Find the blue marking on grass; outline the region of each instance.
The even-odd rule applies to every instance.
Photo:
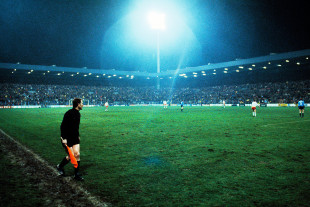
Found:
[[[163,163],[163,159],[162,161],[159,157],[155,156],[151,156],[151,157],[144,158],[144,163],[147,165],[152,166],[156,166],[164,164]]]

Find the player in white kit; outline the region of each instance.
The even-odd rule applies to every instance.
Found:
[[[164,108],[167,108],[167,101],[163,101]]]
[[[108,110],[109,105],[108,102],[107,102],[104,104],[106,108],[105,111],[109,111]]]
[[[256,109],[257,105],[259,107],[261,106],[254,100],[251,105],[251,106],[253,113],[253,117],[256,117]]]

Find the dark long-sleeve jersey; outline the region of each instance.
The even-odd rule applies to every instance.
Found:
[[[69,109],[65,114],[63,118],[63,120],[60,127],[61,131],[61,137],[65,139],[77,139],[79,136],[79,130],[80,118],[81,116],[79,111],[75,109]]]

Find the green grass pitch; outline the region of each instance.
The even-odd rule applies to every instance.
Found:
[[[162,107],[110,107],[107,113],[104,107],[88,108],[84,107],[81,113],[80,133],[81,137],[81,171],[86,172],[84,185],[92,193],[97,195],[116,206],[281,206],[285,205],[294,206],[309,206],[310,178],[310,119],[307,114],[307,107],[304,118],[299,118],[298,108],[258,108],[256,117],[252,117],[251,107],[186,107],[182,113],[179,107],[170,107],[166,110]],[[47,160],[51,165],[55,165],[61,161],[65,154],[60,144],[60,125],[64,114],[69,108],[47,109],[0,109],[0,128]],[[73,175],[73,167],[69,163],[65,169],[68,175]]]

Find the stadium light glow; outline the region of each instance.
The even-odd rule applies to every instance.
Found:
[[[190,25],[196,21],[191,14],[193,13],[188,8],[189,1],[176,1],[152,0],[150,1],[130,1],[130,9],[128,9],[128,13],[112,25],[109,28],[104,34],[102,45],[101,55],[108,58],[111,57],[124,63],[124,67],[131,68],[131,65],[126,64],[127,60],[131,63],[134,56],[136,69],[143,67],[145,71],[154,72],[154,67],[156,63],[152,64],[147,63],[148,59],[143,57],[152,57],[156,46],[157,33],[160,33],[160,52],[166,57],[173,56],[173,58],[179,58],[179,65],[177,61],[167,61],[167,68],[178,68],[178,64],[181,68],[191,63],[203,54],[201,44],[194,33]],[[105,64],[102,59],[101,65]],[[143,51],[143,56],[141,56],[141,51]],[[129,52],[132,55],[128,56]],[[115,45],[117,42],[117,48]]]
[[[300,65],[300,62],[295,63],[298,65]]]
[[[166,27],[165,22],[165,14],[156,12],[150,12],[148,15],[148,19],[151,29],[156,30],[157,30],[157,66],[157,72],[159,75],[160,71],[160,50],[159,35],[159,31],[161,30],[165,30]],[[157,89],[161,88],[160,87],[160,79],[157,79]]]
[[[166,28],[166,24],[165,21],[166,15],[162,13],[154,12],[150,12],[148,15],[148,21],[151,27],[151,29],[160,30],[164,30]]]

